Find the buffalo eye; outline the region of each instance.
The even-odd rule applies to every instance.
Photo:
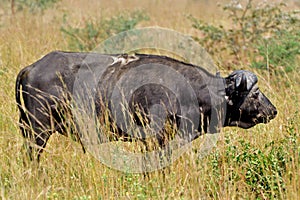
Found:
[[[253,92],[252,97],[256,99],[258,98],[260,92],[258,88]]]

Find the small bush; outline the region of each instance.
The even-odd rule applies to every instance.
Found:
[[[95,21],[89,20],[85,21],[83,27],[79,28],[68,25],[66,18],[64,18],[64,24],[61,28],[61,30],[67,37],[68,44],[70,49],[72,50],[89,51],[93,49],[102,41],[106,39],[115,34],[135,28],[137,24],[145,20],[149,20],[148,16],[141,12],[134,12],[130,14],[120,14],[116,16],[109,19],[98,19]]]
[[[295,62],[296,56],[300,54],[299,49],[299,39],[300,25],[299,11],[294,11],[288,12],[284,10],[286,4],[283,3],[275,4],[264,2],[256,4],[251,0],[233,0],[223,6],[224,12],[228,13],[228,17],[231,23],[230,27],[212,25],[204,22],[189,15],[193,27],[201,31],[203,35],[203,37],[195,39],[208,50],[212,55],[225,54],[224,58],[243,63],[246,57],[250,57],[250,62],[252,59],[254,63],[252,66],[263,68],[269,64],[270,64],[275,68],[278,66],[283,66],[288,71],[295,69]],[[255,56],[262,56],[263,58],[260,62],[255,61]],[[272,51],[267,50],[272,48]]]
[[[257,47],[258,53],[263,59],[259,60],[253,60],[252,67],[263,69],[267,69],[267,65],[271,69],[276,71],[276,67],[281,66],[287,72],[295,71],[297,68],[297,56],[300,55],[300,32],[296,33],[291,33],[287,31],[282,31],[275,36],[277,37],[273,37],[268,39],[262,39],[260,43],[259,42]]]
[[[286,190],[286,175],[288,174],[286,170],[291,161],[292,154],[299,153],[297,138],[295,134],[291,133],[287,138],[277,143],[273,141],[260,148],[255,147],[248,142],[243,140],[238,141],[235,145],[228,136],[225,140],[226,147],[223,153],[217,151],[210,155],[211,156],[211,160],[210,164],[213,170],[212,173],[213,179],[217,182],[224,181],[225,184],[235,184],[242,180],[246,183],[249,192],[257,199],[278,199],[282,198]],[[294,125],[289,124],[286,129],[291,129]],[[215,196],[212,192],[211,196]],[[222,187],[220,184],[218,187]],[[228,185],[224,187],[229,187]]]
[[[61,0],[16,0],[17,11],[18,10],[22,10],[26,8],[28,8],[31,12],[42,11],[43,11],[54,6],[56,3],[60,1]]]

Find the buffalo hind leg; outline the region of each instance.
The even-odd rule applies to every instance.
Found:
[[[25,141],[23,145],[23,148],[25,148],[27,156],[31,161],[36,160],[39,162],[40,158],[40,156],[46,146],[47,142],[49,139],[52,133],[52,131],[48,130],[43,132],[41,128],[33,128],[25,121],[21,119],[20,120],[20,128]]]
[[[36,134],[35,135],[35,144],[38,145],[34,148],[34,152],[33,154],[34,156],[37,160],[39,163],[41,154],[42,153],[46,146],[47,142],[49,139],[52,133],[51,131],[46,131],[48,132],[43,132]]]

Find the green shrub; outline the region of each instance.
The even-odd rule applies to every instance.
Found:
[[[300,55],[300,32],[296,33],[291,33],[287,31],[281,31],[274,37],[267,39],[262,39],[257,48],[258,50],[258,54],[264,59],[260,60],[254,60],[252,63],[252,67],[263,69],[267,69],[268,68],[276,71],[276,67],[281,66],[286,72],[290,72],[295,70],[298,68],[297,63],[297,56]]]
[[[300,24],[299,11],[292,11],[288,12],[283,9],[287,5],[283,3],[274,4],[265,2],[256,4],[251,0],[233,0],[223,6],[224,13],[226,12],[231,23],[230,27],[212,25],[190,16],[189,17],[194,28],[201,31],[204,37],[195,39],[208,50],[210,54],[215,55],[225,54],[224,58],[243,63],[249,56],[251,60],[255,63],[251,66],[262,68],[268,64],[270,64],[275,68],[278,66],[284,66],[287,72],[294,69],[296,56],[299,55],[299,40]],[[260,62],[255,61],[257,56],[263,56],[263,60],[259,61]]]
[[[248,191],[258,199],[281,199],[286,189],[286,185],[287,165],[291,164],[291,162],[298,162],[297,165],[300,164],[299,161],[292,161],[291,158],[296,156],[292,154],[300,154],[299,141],[297,141],[297,137],[294,130],[295,127],[292,121],[286,127],[290,135],[285,139],[281,141],[267,143],[263,148],[258,148],[246,141],[240,140],[237,144],[233,144],[233,141],[227,136],[225,140],[226,147],[223,153],[218,150],[210,155],[210,164],[212,168],[212,179],[218,183],[224,181],[225,184],[235,184],[242,180],[247,184]],[[222,187],[219,183],[217,187]],[[215,196],[212,192],[210,195]],[[296,178],[295,176],[290,178]],[[224,187],[229,187],[228,185]]]
[[[42,11],[43,11],[54,6],[56,3],[60,1],[61,0],[16,0],[17,11],[18,10],[22,10],[26,8],[28,8],[31,12]]]
[[[97,19],[96,21],[90,20],[85,21],[84,26],[79,28],[68,25],[66,18],[64,18],[64,24],[61,28],[61,30],[67,37],[69,48],[72,50],[89,51],[93,49],[102,41],[106,39],[115,34],[135,28],[137,24],[145,20],[149,20],[148,16],[141,12],[137,11],[130,14],[120,14],[111,18],[107,19]]]

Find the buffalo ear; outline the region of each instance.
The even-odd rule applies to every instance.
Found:
[[[236,77],[235,82],[235,88],[239,91],[246,91],[247,89],[247,78],[245,74],[240,74]]]

